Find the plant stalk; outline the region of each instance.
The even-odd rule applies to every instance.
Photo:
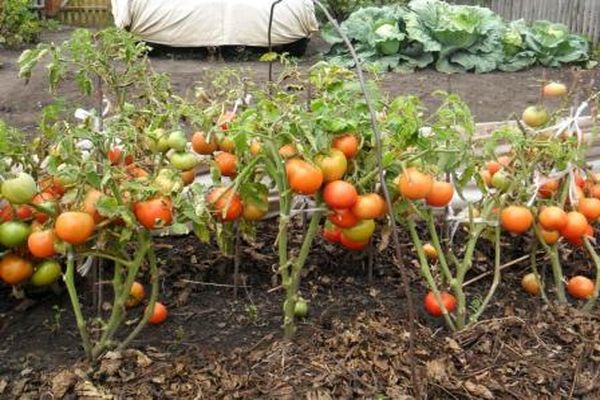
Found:
[[[73,310],[76,320],[77,327],[79,331],[86,357],[92,361],[91,343],[87,329],[87,324],[81,310],[81,306],[78,297],[77,291],[75,286],[74,273],[75,269],[74,260],[74,255],[72,246],[68,246],[66,273],[63,278],[67,288]]]

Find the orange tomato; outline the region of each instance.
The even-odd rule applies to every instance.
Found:
[[[0,278],[6,283],[10,285],[17,285],[27,280],[33,275],[34,271],[33,265],[27,260],[12,254],[6,254],[0,261]]]
[[[314,160],[316,165],[320,168],[323,173],[324,178],[324,182],[330,182],[341,179],[347,171],[347,159],[341,151],[336,149],[331,149],[330,151],[316,155]]]
[[[437,259],[438,257],[438,253],[434,246],[432,244],[428,243],[427,243],[423,245],[423,250],[427,258],[432,259]]]
[[[386,203],[382,196],[376,193],[371,193],[367,194],[358,196],[357,200],[353,207],[351,211],[357,218],[362,219],[376,219],[384,216],[387,208]]]
[[[539,295],[541,291],[541,287],[540,283],[536,277],[535,273],[529,273],[524,275],[521,281],[521,285],[525,292],[531,295],[535,296]]]
[[[294,144],[286,144],[279,149],[279,153],[281,157],[285,158],[289,158],[293,157],[297,154],[297,150]]]
[[[99,213],[97,209],[96,205],[99,199],[105,195],[101,191],[94,189],[90,189],[87,193],[84,199],[83,206],[83,211],[93,217],[96,224],[103,220],[103,217]]]
[[[580,199],[577,207],[579,212],[585,216],[589,221],[594,221],[600,217],[600,199],[595,198],[592,197]]]
[[[172,203],[169,198],[160,197],[135,203],[133,207],[135,216],[141,225],[148,229],[154,229],[170,225],[172,221],[173,217]]]
[[[499,162],[494,160],[491,160],[486,163],[486,169],[489,173],[492,176],[502,168],[502,166]]]
[[[500,217],[502,227],[509,232],[516,234],[520,234],[524,233],[530,229],[534,220],[532,213],[528,208],[521,206],[516,206],[512,205],[502,210]]]
[[[553,196],[558,190],[560,185],[559,181],[555,179],[554,179],[547,181],[541,185],[538,191],[538,195],[542,198],[549,198]]]
[[[434,207],[444,207],[448,205],[452,200],[454,195],[454,188],[452,184],[448,182],[440,181],[434,181],[433,185],[431,190],[425,199],[427,204]]]
[[[600,199],[600,184],[595,184],[589,188],[589,192],[590,196],[595,198]]]
[[[60,197],[66,192],[65,188],[59,179],[59,178],[50,176],[41,180],[40,184],[41,192],[48,192],[52,193],[56,197]]]
[[[30,234],[28,238],[28,248],[32,255],[38,258],[45,258],[53,256],[55,253],[54,242],[55,244],[55,233],[51,230],[46,230],[42,231],[36,231]]]
[[[575,183],[577,186],[583,189],[586,185],[586,183],[585,179],[581,176],[579,172],[576,172],[574,175]]]
[[[217,150],[218,146],[217,140],[213,134],[210,141],[206,141],[206,136],[204,132],[198,131],[193,134],[191,142],[192,144],[192,149],[197,153],[203,155],[208,155],[212,154]]]
[[[539,222],[543,229],[548,230],[556,230],[560,231],[567,225],[568,219],[566,212],[559,207],[555,206],[550,206],[542,209],[538,216]]]
[[[431,176],[423,173],[414,168],[407,168],[404,175],[403,173],[398,182],[399,190],[402,196],[410,200],[424,199],[431,191],[433,187],[433,180]]]
[[[545,243],[551,246],[558,242],[560,235],[559,231],[553,230],[546,230],[540,227],[540,233],[542,238]]]
[[[359,139],[353,134],[349,133],[338,136],[332,140],[332,148],[337,149],[343,152],[347,159],[351,159],[356,156],[359,150]]]
[[[116,165],[120,164],[122,160],[123,152],[121,148],[117,147],[114,147],[108,151],[108,157],[112,165]]]
[[[140,282],[134,281],[131,287],[129,297],[125,302],[125,306],[129,308],[134,307],[141,303],[145,295],[145,291],[144,287]]]
[[[237,171],[237,157],[229,152],[222,152],[215,156],[215,161],[220,172],[222,176],[232,177],[236,175]]]
[[[95,223],[93,217],[84,212],[78,212],[71,211],[67,212],[64,212],[57,217],[55,224],[55,234],[62,240],[71,244],[79,244],[83,243],[89,239],[93,233],[95,228]]]
[[[218,149],[224,152],[233,153],[235,149],[235,143],[231,138],[225,137],[218,141]]]
[[[167,318],[168,314],[167,308],[161,303],[157,301],[154,305],[154,309],[152,314],[148,321],[149,324],[155,325],[163,323]]]
[[[308,195],[314,194],[319,190],[323,183],[323,173],[319,168],[305,161],[295,158],[287,160],[286,165],[286,171],[288,182],[292,190],[298,193]]]
[[[250,152],[253,156],[257,156],[262,150],[262,145],[260,141],[256,140],[254,140],[250,145],[250,149],[249,147]]]
[[[492,178],[492,174],[486,169],[481,171],[480,170],[480,175],[484,183],[487,187],[491,186]]]
[[[350,183],[341,180],[337,180],[327,184],[323,191],[323,199],[328,206],[333,209],[343,209],[352,208],[356,203],[358,199],[358,194],[356,188]]]
[[[216,218],[222,221],[230,221],[238,219],[243,214],[243,208],[240,196],[230,188],[222,186],[211,189],[207,196],[207,202],[216,212]]]
[[[135,178],[144,178],[148,176],[149,174],[146,170],[134,164],[133,164],[126,166],[126,172],[131,176]]]
[[[567,286],[567,290],[569,294],[573,297],[577,299],[582,299],[586,300],[592,297],[594,293],[594,282],[590,279],[584,276],[578,275],[568,280]]]
[[[567,214],[567,223],[564,227],[560,232],[562,236],[569,240],[580,238],[585,234],[589,224],[585,216],[577,211],[572,211]]]

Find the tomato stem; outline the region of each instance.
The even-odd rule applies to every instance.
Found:
[[[429,209],[426,215],[427,224],[431,238],[432,244],[437,251],[438,259],[440,263],[440,268],[442,272],[447,283],[452,282],[453,278],[452,274],[448,266],[445,253],[442,248],[440,240],[435,225],[434,217],[432,211]]]
[[[592,309],[599,295],[600,289],[600,258],[597,253],[590,241],[586,236],[583,239],[586,249],[592,258],[596,268],[596,275],[594,291],[592,296],[586,303],[581,310],[588,312]]]
[[[469,324],[476,322],[483,312],[484,312],[492,298],[500,282],[501,276],[501,247],[500,238],[501,228],[499,224],[495,226],[494,245],[495,249],[494,264],[494,271],[493,276],[492,283],[488,292],[486,296],[479,307],[476,312],[471,315],[469,319]]]
[[[544,281],[541,276],[537,268],[537,252],[539,241],[536,234],[536,239],[533,244],[531,249],[530,258],[531,268],[540,286],[540,294],[545,304],[549,305],[549,301],[546,293],[546,289]]]
[[[81,310],[81,306],[78,297],[77,290],[75,286],[74,272],[75,270],[73,249],[71,245],[68,245],[67,256],[67,266],[65,274],[63,278],[71,301],[72,307],[76,320],[77,327],[79,331],[85,353],[88,359],[92,360],[91,343],[87,329],[87,324]]]
[[[539,242],[540,242],[548,254],[550,258],[554,281],[555,285],[555,289],[557,294],[558,300],[560,304],[566,304],[567,300],[565,292],[564,282],[564,278],[561,266],[559,257],[558,248],[556,244],[551,246],[545,243],[540,231],[539,227],[535,226],[535,232]]]
[[[447,325],[452,331],[456,331],[457,328],[442,300],[441,294],[433,276],[425,254],[421,240],[416,229],[415,223],[412,219],[408,219],[407,225],[408,225],[410,235],[417,252],[421,272],[441,309],[442,313]]]
[[[159,285],[159,276],[156,255],[153,247],[149,247],[147,254],[150,270],[151,292],[146,309],[142,318],[134,329],[117,347],[117,351],[122,351],[138,336],[141,331],[147,324],[154,311],[155,305],[158,299]]]

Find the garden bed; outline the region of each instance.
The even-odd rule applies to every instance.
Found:
[[[157,245],[164,272],[160,284],[171,313],[168,325],[148,328],[133,344],[133,349],[121,354],[109,353],[94,371],[81,361],[81,348],[72,344],[77,341],[75,325],[70,312],[60,312],[60,319],[55,321],[56,309],[68,309],[67,295],[39,294],[31,301],[7,303],[7,288],[0,293],[1,337],[0,398],[41,398],[68,393],[76,398],[100,398],[102,393],[117,398],[199,398],[331,399],[362,398],[402,398],[410,384],[408,365],[406,312],[399,279],[390,251],[375,256],[373,281],[368,281],[368,257],[345,253],[318,239],[307,265],[308,274],[301,288],[311,305],[311,315],[300,324],[300,332],[291,344],[281,338],[280,291],[273,290],[271,267],[277,260],[270,247],[276,232],[266,226],[255,244],[244,244],[241,271],[246,288],[241,288],[236,300],[231,287],[216,286],[232,284],[232,260],[220,258],[216,246],[198,246],[196,238],[167,239]],[[420,310],[416,345],[419,371],[429,398],[507,398],[549,398],[600,395],[596,381],[600,351],[596,340],[600,333],[600,314],[585,315],[567,307],[550,314],[539,298],[524,299],[519,287],[520,278],[528,263],[512,266],[505,274],[506,281],[486,319],[469,330],[450,335],[441,324]],[[409,243],[402,241],[415,295],[424,293]],[[484,248],[477,254],[478,264],[473,277],[487,270],[488,251]],[[483,294],[490,282],[483,278],[473,285],[472,292]],[[521,256],[517,249],[505,261]],[[95,311],[87,297],[86,310]],[[524,246],[514,243],[514,250]]]

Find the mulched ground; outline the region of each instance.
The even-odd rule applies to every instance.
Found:
[[[373,280],[368,281],[368,256],[344,252],[318,239],[307,265],[307,272],[301,290],[312,306],[309,317],[300,323],[298,334],[292,343],[281,339],[281,294],[271,271],[277,259],[271,247],[276,233],[269,223],[264,225],[256,242],[244,244],[240,272],[244,286],[235,299],[231,286],[232,260],[220,257],[215,247],[201,244],[191,237],[162,240],[158,245],[162,262],[161,299],[169,306],[170,317],[164,325],[147,328],[128,352],[110,353],[94,368],[83,362],[73,321],[68,310],[66,293],[33,295],[32,301],[19,302],[9,299],[8,290],[0,290],[0,357],[0,398],[13,399],[63,398],[74,399],[322,399],[411,399],[406,306],[396,266],[389,249],[375,255]],[[519,289],[519,280],[528,266],[517,265],[505,271],[504,283],[482,322],[463,332],[450,335],[439,320],[426,316],[419,305],[416,351],[421,390],[430,399],[600,399],[600,322],[600,313],[585,315],[572,308],[547,309],[538,299],[525,296]],[[425,293],[414,267],[409,245],[405,245],[406,263],[417,299]],[[474,276],[488,269],[489,250],[484,245],[478,255]],[[481,297],[490,281],[482,279],[469,289],[470,299]],[[95,314],[91,292],[82,290],[82,298],[88,313]],[[524,249],[527,243],[521,239],[507,248]],[[504,261],[515,258],[519,250],[506,251]]]

